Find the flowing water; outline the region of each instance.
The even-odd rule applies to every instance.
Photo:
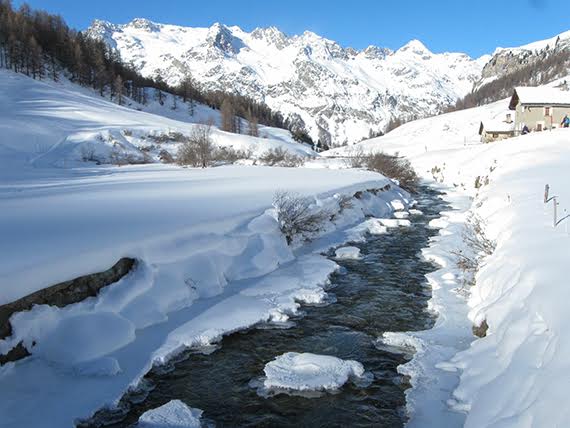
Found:
[[[423,188],[417,198],[418,208],[424,214],[411,216],[412,227],[395,229],[384,235],[368,237],[365,243],[357,244],[363,257],[359,260],[339,260],[342,271],[332,276],[332,286],[328,292],[336,297],[336,301],[326,306],[304,307],[302,315],[287,329],[262,326],[225,337],[214,352],[208,354],[190,351],[176,363],[171,372],[153,371],[144,380],[149,392],[138,399],[132,396],[123,400],[124,412],[115,414],[100,414],[90,423],[98,425],[105,419],[109,427],[125,427],[133,425],[142,413],[178,398],[191,407],[202,409],[207,422],[218,427],[251,426],[274,427],[401,427],[405,422],[405,390],[408,386],[405,379],[397,373],[397,366],[407,361],[406,355],[378,346],[377,340],[384,332],[428,329],[433,320],[426,310],[426,303],[431,295],[424,276],[436,267],[422,259],[421,250],[438,231],[428,228],[429,220],[436,218],[445,206],[439,195],[429,188]],[[249,382],[263,375],[264,364],[289,351],[323,354],[359,361],[374,378],[369,385],[356,385],[350,382],[334,393],[324,393],[311,398],[281,394],[267,398],[261,397]]]

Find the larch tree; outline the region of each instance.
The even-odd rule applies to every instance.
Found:
[[[223,131],[235,133],[236,131],[236,120],[235,111],[234,107],[229,99],[225,98],[222,103],[220,108],[221,112],[221,127]]]
[[[119,75],[117,75],[114,81],[113,85],[115,97],[115,99],[119,105],[123,105],[123,94],[124,86],[122,77]]]

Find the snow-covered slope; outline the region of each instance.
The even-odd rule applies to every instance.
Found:
[[[176,133],[189,135],[195,126],[194,122],[201,122],[211,118],[219,123],[219,112],[201,105],[197,105],[193,117],[179,104],[179,110],[173,111],[168,100],[163,107],[157,103],[141,106],[129,100],[130,106],[119,106],[101,97],[92,91],[63,80],[59,83],[48,81],[42,82],[4,70],[0,70],[0,133],[0,178],[22,177],[21,168],[34,167],[71,167],[84,160],[95,160],[103,163],[112,162],[114,156],[135,162],[158,161],[157,156],[162,149],[175,155],[180,144],[160,138]],[[293,141],[289,132],[281,129],[261,127],[260,133],[265,139],[227,133],[214,129],[212,137],[216,145],[251,151],[255,155],[259,155],[272,148],[281,147],[299,155],[307,156],[316,154],[306,146]],[[137,109],[144,109],[155,114],[143,112]]]
[[[477,134],[479,121],[503,116],[509,102],[505,100],[487,106],[409,123],[384,136],[360,144],[364,150],[396,152],[409,157],[419,172],[430,180],[435,180],[445,189],[454,209],[432,226],[443,229],[424,255],[442,265],[442,269],[428,277],[433,288],[432,309],[440,314],[434,330],[407,335],[388,335],[384,339],[388,345],[414,345],[419,351],[415,359],[400,369],[412,377],[413,389],[408,391],[408,405],[412,413],[411,427],[434,427],[463,425],[461,414],[466,412],[465,427],[561,427],[570,425],[568,384],[570,334],[567,326],[570,322],[567,306],[569,295],[567,268],[570,251],[569,219],[553,228],[553,203],[543,204],[544,185],[551,185],[551,195],[558,196],[560,219],[570,207],[570,144],[570,131],[563,129],[533,134],[489,144],[480,144]],[[464,288],[453,251],[468,251],[462,238],[463,226],[469,213],[477,213],[484,221],[487,235],[498,243],[495,252],[485,260],[473,288]],[[484,319],[489,327],[486,337],[472,342],[471,324],[480,325]]]
[[[185,73],[190,72],[204,88],[236,92],[264,102],[273,109],[281,112],[299,124],[304,124],[314,139],[331,140],[334,145],[357,141],[368,135],[370,130],[382,131],[390,118],[433,115],[442,107],[467,94],[478,79],[487,56],[476,61],[461,53],[433,54],[420,41],[414,40],[395,52],[374,46],[359,51],[341,47],[335,42],[308,31],[299,36],[287,36],[274,27],[254,29],[250,34],[235,26],[229,27],[217,23],[209,28],[193,28],[159,24],[143,19],[136,19],[126,25],[118,25],[96,20],[86,32],[89,36],[103,40],[119,51],[124,61],[131,63],[145,76],[154,76],[157,70],[167,82],[176,85]]]

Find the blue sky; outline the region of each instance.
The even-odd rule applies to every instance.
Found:
[[[263,0],[161,0],[97,0],[93,1],[73,0],[28,0],[31,6],[62,15],[71,27],[85,29],[95,17],[117,23],[125,23],[136,17],[143,17],[159,22],[190,26],[209,26],[215,22],[239,26],[247,30],[260,26],[275,25],[288,34],[297,34],[310,30],[336,41],[342,45],[363,48],[371,44],[397,49],[413,38],[421,39],[433,52],[460,51],[476,56],[491,52],[498,46],[515,46],[550,37],[570,29],[570,7],[567,0],[410,0],[406,2],[399,0],[341,0],[283,0],[279,1]],[[23,1],[14,0],[13,4],[18,7]]]

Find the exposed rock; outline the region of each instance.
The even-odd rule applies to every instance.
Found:
[[[474,335],[480,338],[486,337],[487,333],[489,327],[486,320],[485,320],[478,326],[473,326],[472,329]]]
[[[48,287],[10,303],[0,306],[0,340],[12,335],[12,328],[9,320],[13,313],[30,310],[35,305],[47,304],[53,306],[62,307],[79,302],[89,297],[96,296],[101,289],[116,282],[129,273],[135,266],[137,260],[130,258],[122,258],[112,267],[106,271],[90,274]],[[29,355],[21,343],[6,355],[0,355],[0,364],[22,358]]]

